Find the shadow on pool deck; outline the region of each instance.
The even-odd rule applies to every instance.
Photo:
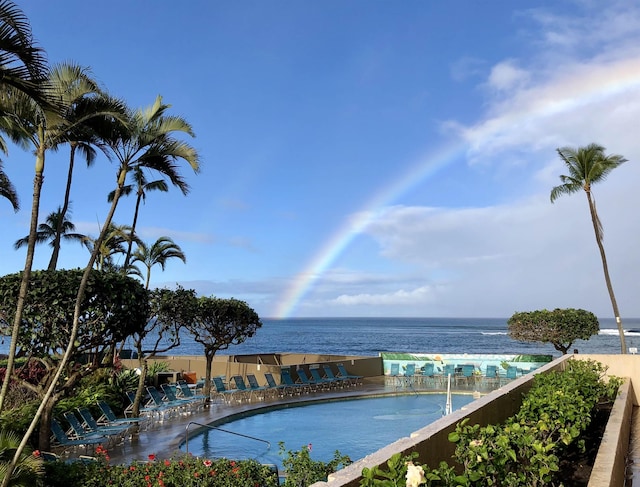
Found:
[[[272,408],[279,405],[304,402],[309,402],[354,397],[373,397],[381,395],[409,394],[417,391],[410,388],[396,386],[385,382],[385,377],[365,378],[363,385],[331,391],[318,392],[292,397],[279,398],[248,402],[240,402],[228,405],[226,404],[212,403],[208,409],[196,413],[168,419],[161,423],[156,423],[148,430],[140,432],[136,437],[126,440],[123,445],[108,449],[112,464],[127,464],[133,461],[146,461],[152,453],[158,458],[167,458],[180,453],[179,447],[185,440],[187,428],[192,422],[203,424],[208,424],[232,415],[264,408]],[[420,388],[418,392],[445,392],[438,388]],[[197,433],[198,425],[190,425],[189,430],[191,436]],[[468,390],[463,391],[458,390],[454,392],[473,392]]]

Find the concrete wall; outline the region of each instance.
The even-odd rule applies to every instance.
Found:
[[[263,355],[215,355],[212,366],[212,376],[224,376],[228,378],[234,375],[240,375],[255,374],[261,385],[267,383],[262,374],[267,372],[272,373],[276,381],[280,381],[280,371],[282,366],[302,366],[307,368],[313,364],[326,364],[335,365],[331,368],[337,373],[335,364],[340,363],[344,364],[349,374],[367,377],[374,377],[383,375],[381,357],[368,357],[313,354],[265,354]],[[182,373],[193,372],[197,378],[204,377],[206,372],[206,361],[204,356],[158,356],[147,360],[149,364],[155,362],[164,362],[168,364],[169,370]],[[135,368],[140,365],[137,359],[122,360],[123,365],[128,368]]]

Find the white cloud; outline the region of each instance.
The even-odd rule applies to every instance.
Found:
[[[505,91],[514,89],[525,85],[529,78],[529,73],[522,69],[518,68],[514,62],[510,60],[499,63],[492,68],[489,76],[487,85],[490,89],[498,91]]]

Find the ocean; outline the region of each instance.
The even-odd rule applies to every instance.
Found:
[[[253,337],[238,345],[233,345],[218,354],[236,355],[262,353],[314,353],[365,356],[377,356],[381,352],[438,353],[451,353],[544,354],[556,356],[561,354],[550,345],[515,341],[507,335],[507,318],[290,318],[286,319],[262,319],[263,325]],[[614,319],[600,319],[600,334],[586,341],[578,340],[571,346],[582,353],[620,354],[620,342]],[[185,331],[180,347],[167,352],[168,355],[203,355],[203,348]],[[628,319],[623,321],[627,346],[640,348],[640,319]]]
[[[288,318],[284,319],[262,319],[263,325],[253,337],[238,345],[233,345],[218,354],[234,355],[264,353],[314,353],[365,356],[377,356],[381,352],[436,353],[546,354],[556,356],[561,354],[550,345],[515,341],[507,335],[507,318]],[[571,347],[583,353],[620,354],[620,343],[614,319],[600,319],[600,333],[586,341],[578,340]],[[186,331],[181,334],[182,345],[166,353],[170,355],[203,355],[203,349]],[[640,349],[640,318],[623,320],[627,347]],[[9,337],[3,337],[0,346],[0,355],[9,351]]]

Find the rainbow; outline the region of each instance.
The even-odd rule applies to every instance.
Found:
[[[370,223],[383,214],[388,205],[435,174],[439,170],[455,161],[474,145],[473,140],[486,140],[505,131],[513,131],[520,121],[531,121],[570,112],[590,103],[596,103],[640,88],[640,69],[636,58],[615,61],[584,73],[580,84],[576,85],[574,75],[551,80],[539,90],[532,91],[502,117],[494,118],[491,122],[472,127],[465,137],[466,141],[457,140],[425,156],[399,178],[373,196],[354,217],[345,221],[335,234],[331,236],[294,280],[276,306],[275,317],[284,318],[289,316],[313,285],[348,246]]]
[[[274,318],[285,318],[289,317],[303,298],[315,283],[354,239],[358,235],[362,233],[369,224],[384,214],[389,204],[435,174],[439,170],[453,162],[464,153],[466,146],[458,141],[455,145],[446,146],[422,158],[399,178],[373,196],[354,217],[346,219],[336,232],[330,237],[308,263],[301,272],[296,275],[291,286],[287,290],[278,304],[274,314]]]

